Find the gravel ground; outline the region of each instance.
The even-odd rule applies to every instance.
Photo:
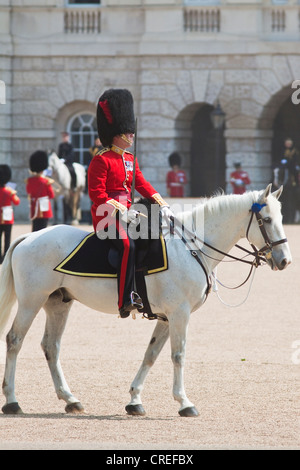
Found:
[[[124,407],[129,401],[129,386],[137,371],[155,324],[145,319],[123,319],[94,311],[78,303],[73,306],[63,338],[60,358],[69,386],[85,407],[85,415],[66,415],[63,402],[57,399],[47,365],[40,347],[45,321],[44,311],[39,313],[26,337],[17,362],[16,393],[24,414],[20,416],[0,416],[0,449],[86,449],[125,450],[148,449],[152,450],[209,449],[300,449],[300,325],[299,310],[300,248],[299,244],[300,226],[285,226],[293,257],[293,264],[283,272],[272,272],[267,266],[257,269],[248,300],[238,308],[230,308],[222,304],[215,293],[211,293],[205,305],[192,315],[188,335],[185,380],[187,394],[199,410],[199,418],[181,418],[178,414],[178,404],[172,399],[172,367],[168,342],[147,378],[143,394],[143,404],[147,413],[145,417],[127,417]],[[244,279],[248,268],[236,263],[225,263],[218,270],[219,278],[226,284],[237,285]],[[246,297],[249,284],[237,290],[219,289],[224,302],[238,304]],[[0,372],[3,377],[5,355],[4,338],[0,342]],[[12,238],[30,230],[29,225],[14,225]]]

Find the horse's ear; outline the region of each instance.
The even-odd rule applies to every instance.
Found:
[[[277,199],[279,199],[281,195],[283,190],[283,186],[280,187],[280,188],[272,193],[272,197],[273,196]]]
[[[260,199],[261,202],[265,202],[267,198],[270,194],[271,193],[272,183],[270,183],[264,191]]]

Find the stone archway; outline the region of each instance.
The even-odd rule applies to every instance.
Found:
[[[193,103],[182,110],[176,120],[175,128],[177,148],[183,149],[180,152],[183,157],[184,162],[184,166],[189,172],[189,193],[191,197],[207,197],[211,196],[213,192],[220,188],[225,189],[225,141],[222,129],[220,142],[219,165],[219,171],[217,176],[216,154],[216,149],[217,139],[216,132],[211,121],[210,114],[214,107],[207,103]]]
[[[284,145],[284,140],[288,137],[292,138],[300,149],[299,123],[300,119],[300,107],[292,103],[292,90],[291,85],[284,87],[270,98],[269,100],[265,105],[258,121],[257,128],[260,130],[261,134],[267,138],[269,143],[265,147],[269,152],[269,165],[270,171],[273,166],[281,157]]]
[[[284,142],[286,138],[291,138],[294,142],[296,148],[300,150],[300,136],[299,132],[300,114],[300,105],[295,105],[292,101],[290,95],[283,103],[280,107],[274,119],[273,124],[272,154],[272,160],[273,164],[277,163],[283,157],[284,147]]]
[[[219,136],[213,126],[210,115],[213,110],[213,106],[208,104],[203,104],[196,113],[192,121],[191,126],[192,133],[191,138],[191,193],[193,197],[204,196],[210,197],[214,192],[220,188],[225,189],[225,143],[222,129]],[[219,138],[219,147],[217,140]]]
[[[258,124],[260,127],[270,132],[270,146],[269,159],[270,177],[269,181],[273,180],[273,173],[272,169],[278,166],[284,155],[284,142],[289,136],[293,140],[297,148],[300,149],[299,123],[300,121],[300,106],[295,105],[292,101],[292,90],[291,85],[283,88],[277,93],[273,95],[265,106]],[[288,179],[284,185],[284,190],[281,199],[282,205],[283,219],[284,223],[293,223],[295,219],[295,213],[299,206],[300,199],[299,188],[292,184]]]

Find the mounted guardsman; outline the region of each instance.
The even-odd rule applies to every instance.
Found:
[[[73,146],[70,141],[70,136],[68,132],[62,132],[62,141],[59,145],[58,150],[58,157],[63,160],[70,173],[71,179],[71,189],[75,189],[77,181],[76,180],[76,173],[73,165],[74,159],[74,150]]]
[[[103,231],[107,230],[107,236],[120,253],[121,257],[120,266],[118,270],[118,305],[121,318],[127,318],[131,311],[138,308],[142,308],[142,301],[140,297],[134,290],[135,254],[135,245],[128,232],[127,228],[130,223],[139,224],[139,213],[130,207],[132,202],[131,192],[133,181],[136,189],[142,196],[153,200],[161,206],[165,216],[172,215],[168,205],[160,195],[144,177],[133,154],[125,150],[133,145],[136,128],[133,105],[133,97],[127,89],[109,89],[103,93],[98,102],[97,109],[97,127],[100,140],[105,148],[94,156],[88,170],[88,187],[89,195],[93,203],[91,211],[94,229],[100,239]],[[114,230],[108,230],[109,226],[113,226]]]
[[[290,224],[295,222],[296,209],[299,209],[300,199],[300,181],[299,177],[300,173],[300,159],[299,152],[295,147],[294,143],[291,138],[286,138],[284,145],[284,153],[282,158],[275,165],[273,171],[273,184],[277,189],[283,184],[284,190],[282,200],[282,210],[284,223]]]

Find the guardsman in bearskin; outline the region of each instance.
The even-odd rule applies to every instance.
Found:
[[[55,197],[54,191],[52,187],[54,180],[44,176],[43,172],[48,168],[48,157],[46,152],[39,150],[31,155],[29,162],[30,171],[34,174],[26,180],[26,191],[30,200],[30,218],[32,221],[32,231],[36,231],[47,227],[49,219],[53,217],[52,207],[50,200]]]
[[[11,169],[7,164],[2,164],[0,167],[0,219],[0,262],[2,263],[4,257],[10,245],[11,237],[11,231],[14,220],[13,205],[20,205],[20,200],[16,191],[10,187],[5,185],[11,180]],[[3,256],[1,246],[2,234],[4,234],[4,245]]]
[[[97,109],[97,125],[99,137],[104,149],[94,156],[88,170],[88,185],[89,195],[93,203],[91,211],[94,230],[98,235],[113,223],[115,230],[111,231],[114,236],[109,235],[110,231],[107,230],[108,237],[116,247],[121,255],[120,267],[118,271],[118,305],[121,318],[127,318],[132,310],[142,307],[142,301],[140,297],[134,290],[135,254],[135,245],[128,233],[128,223],[139,224],[139,213],[131,208],[131,187],[133,179],[134,155],[126,150],[133,145],[135,130],[135,121],[132,95],[127,89],[109,89],[103,93],[98,102]],[[173,215],[168,205],[144,177],[136,160],[135,167],[135,189],[144,197],[151,199],[160,205],[165,216]]]
[[[169,197],[184,197],[184,186],[187,182],[186,173],[181,167],[181,157],[177,152],[173,152],[169,157],[169,164],[172,170],[167,173],[167,189]]]

